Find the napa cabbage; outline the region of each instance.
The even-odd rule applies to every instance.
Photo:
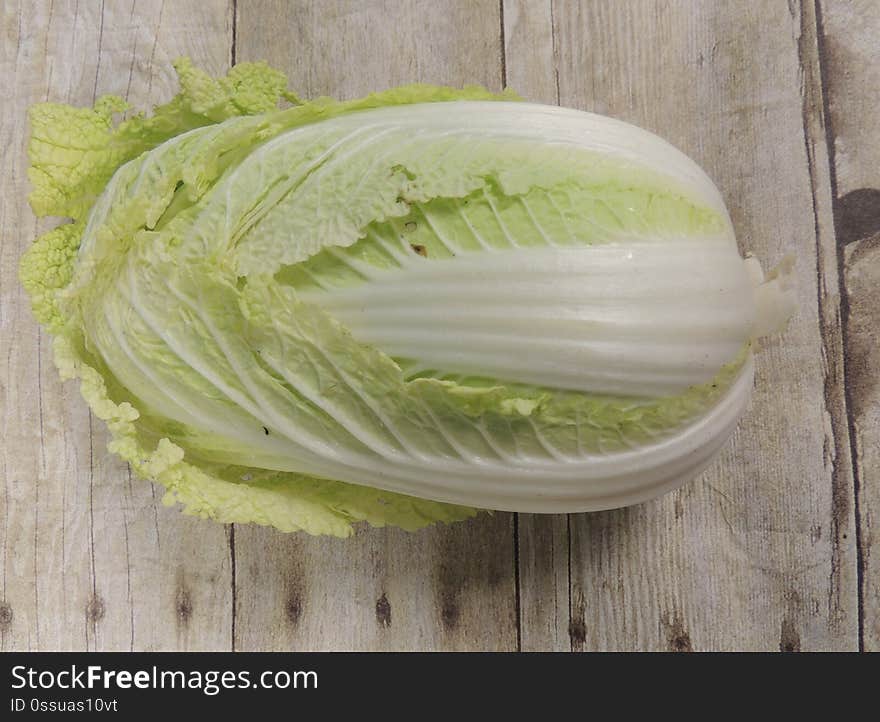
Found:
[[[520,102],[510,93],[411,85],[344,102],[323,98],[305,102],[286,89],[285,76],[261,63],[236,65],[225,79],[214,80],[184,59],[176,63],[182,92],[151,115],[113,121],[126,107],[120,98],[101,97],[91,109],[44,103],[31,109],[30,202],[36,215],[71,219],[36,240],[21,261],[21,278],[38,320],[52,333],[56,363],[63,377],[79,379],[82,395],[113,435],[109,446],[140,475],[165,486],[167,502],[222,522],[252,522],[317,534],[348,535],[357,521],[408,528],[466,519],[478,510],[579,511],[631,503],[662,492],[705,467],[728,437],[745,407],[752,381],[751,341],[788,317],[792,298],[786,274],[764,278],[756,261],[740,257],[730,220],[718,190],[694,162],[654,135],[619,121],[577,111]]]

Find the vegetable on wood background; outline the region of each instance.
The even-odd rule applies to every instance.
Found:
[[[163,484],[168,505],[180,502],[187,513],[227,523],[257,523],[288,531],[350,536],[354,522],[415,528],[473,517],[476,508],[532,512],[593,511],[638,503],[689,480],[707,466],[733,431],[749,399],[753,380],[752,343],[785,323],[796,306],[788,268],[765,276],[756,258],[741,259],[725,205],[715,186],[690,159],[654,135],[611,118],[553,106],[508,101],[475,87],[404,86],[345,103],[325,99],[303,102],[286,89],[286,77],[263,63],[242,63],[216,81],[183,58],[175,62],[182,93],[153,113],[113,124],[126,105],[119,96],[101,96],[92,109],[45,102],[30,108],[30,203],[36,215],[71,218],[38,238],[22,257],[20,277],[38,319],[53,335],[54,360],[63,378],[78,379],[83,396],[114,437],[108,445],[140,476]]]
[[[306,98],[325,93],[349,97],[412,80],[514,87],[527,99],[607,112],[658,132],[695,157],[719,183],[744,246],[771,260],[796,252],[801,310],[783,339],[768,343],[758,358],[758,391],[749,422],[701,481],[661,501],[620,512],[555,518],[500,514],[408,536],[386,529],[359,533],[343,548],[332,542],[292,538],[245,526],[210,529],[196,522],[179,523],[104,456],[101,425],[81,416],[73,391],[54,382],[48,356],[16,294],[4,321],[4,341],[13,337],[4,398],[7,436],[2,641],[9,647],[186,648],[846,648],[875,645],[876,585],[870,554],[871,452],[877,412],[870,385],[844,385],[844,379],[870,378],[871,344],[863,341],[856,361],[842,352],[872,330],[869,303],[843,302],[844,336],[838,322],[836,289],[870,289],[870,242],[861,253],[838,251],[835,241],[849,225],[842,181],[871,184],[852,170],[860,156],[834,140],[834,93],[855,92],[832,82],[836,73],[869,67],[867,40],[854,56],[829,51],[820,64],[818,48],[832,48],[833,12],[817,18],[814,7],[736,8],[738,23],[729,23],[725,10],[656,3],[452,3],[444,13],[428,2],[395,5],[395,35],[383,36],[382,3],[242,3],[186,6],[171,21],[161,8],[138,2],[136,20],[112,7],[54,5],[40,17],[6,18],[20,52],[4,59],[4,74],[20,88],[3,118],[43,99],[87,105],[100,93],[115,92],[140,105],[173,88],[159,66],[182,53],[218,75],[230,61],[264,59],[285,70]],[[16,192],[4,198],[3,294],[15,284],[14,265],[35,229],[17,200],[25,193],[22,119],[13,114],[3,125]],[[859,124],[848,127],[851,143],[858,143]],[[113,75],[122,58],[131,74]],[[30,327],[35,346],[21,339]]]

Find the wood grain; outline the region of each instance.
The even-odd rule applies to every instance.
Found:
[[[152,485],[130,478],[127,467],[105,451],[108,436],[103,424],[91,417],[74,384],[59,383],[45,334],[39,333],[17,279],[18,257],[35,236],[53,223],[36,223],[26,204],[26,109],[33,103],[46,100],[87,105],[103,93],[117,93],[141,108],[170,97],[176,89],[170,61],[184,52],[213,73],[226,71],[231,41],[231,16],[227,2],[176,2],[173,9],[158,2],[88,2],[3,3],[0,77],[4,84],[0,146],[5,173],[0,205],[0,238],[2,242],[2,357],[3,477],[0,542],[3,550],[0,619],[1,649],[221,649],[231,647],[232,605],[230,551],[225,527],[181,517],[177,511],[162,506]]]
[[[394,530],[362,528],[354,539],[341,541],[281,535],[271,530],[248,527],[236,528],[236,649],[517,649],[517,628],[513,515],[499,513],[454,526],[428,529],[413,535]],[[428,82],[458,85],[475,82],[499,90],[502,80],[500,16],[497,1],[457,2],[240,2],[236,36],[236,60],[264,59],[288,73],[292,87],[308,98],[324,94],[345,99],[407,82]]]
[[[0,161],[5,169],[0,204],[0,397],[3,492],[0,496],[0,649],[668,649],[858,649],[880,649],[880,555],[876,552],[880,506],[880,314],[880,141],[875,120],[880,103],[879,18],[874,0],[695,3],[684,0],[360,0],[186,0],[165,4],[157,0],[4,3],[0,23]],[[287,72],[293,88],[308,98],[323,94],[346,98],[412,81],[513,87],[527,99],[608,113],[658,132],[705,166],[727,200],[743,251],[752,251],[768,266],[795,254],[800,310],[785,334],[760,348],[755,398],[747,417],[716,464],[692,484],[662,499],[632,508],[593,515],[484,515],[469,523],[418,532],[361,528],[352,540],[318,539],[248,526],[226,527],[184,517],[159,503],[160,490],[134,478],[106,449],[104,424],[91,418],[75,386],[58,382],[45,336],[37,329],[16,276],[20,253],[50,223],[36,222],[26,205],[26,108],[44,99],[87,105],[102,93],[118,93],[140,109],[168,99],[176,90],[170,61],[181,53],[216,75],[235,61],[263,59]]]
[[[880,651],[880,555],[877,551],[880,510],[880,336],[880,132],[876,120],[880,97],[880,13],[875,2],[861,0],[852,2],[820,2],[819,37],[827,111],[826,130],[828,149],[832,159],[835,229],[844,272],[842,279],[846,383],[857,487],[857,509],[859,528],[859,556],[862,645],[865,650]]]

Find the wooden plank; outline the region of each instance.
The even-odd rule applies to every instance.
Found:
[[[490,0],[448,0],[442,3],[425,0],[251,0],[238,6],[236,60],[261,59],[286,71],[297,91],[309,99],[325,93],[341,98],[357,97],[367,92],[418,81],[446,85],[477,83],[498,90],[501,85],[500,11],[498,3]]]
[[[847,377],[855,445],[854,455],[859,483],[858,505],[860,528],[859,540],[861,577],[862,645],[866,651],[880,651],[880,544],[876,521],[880,512],[880,390],[877,385],[880,374],[880,232],[867,238],[852,242],[844,248],[845,260],[845,285],[848,310],[846,328]]]
[[[3,167],[11,169],[0,203],[0,229],[2,281],[2,358],[3,474],[5,493],[0,499],[2,559],[1,649],[210,649],[231,647],[231,553],[226,528],[181,517],[176,510],[163,508],[150,484],[130,480],[127,467],[106,452],[107,433],[101,422],[91,418],[74,384],[60,384],[53,366],[46,336],[38,331],[17,280],[18,257],[37,234],[54,224],[35,221],[26,204],[26,109],[32,103],[48,100],[85,105],[104,92],[124,95],[135,107],[148,108],[176,91],[170,60],[184,52],[212,72],[223,72],[228,65],[231,45],[231,5],[225,1],[175,3],[173,10],[157,1],[103,3],[85,2],[6,3],[3,8],[0,77],[11,84],[4,94],[0,139]]]
[[[499,513],[457,525],[408,534],[394,530],[363,529],[348,541],[316,539],[247,526],[236,527],[236,649],[514,649],[517,645],[513,516]],[[493,0],[449,2],[265,1],[239,4],[236,32],[236,60],[265,60],[288,73],[292,87],[307,97],[323,94],[346,98],[408,82],[420,81],[450,84],[479,83],[498,90],[502,81],[499,4]]]
[[[845,3],[820,2],[820,46],[827,113],[826,124],[828,148],[833,164],[835,229],[844,267],[843,279],[847,397],[850,416],[857,491],[862,646],[865,650],[880,651],[880,535],[876,519],[880,518],[880,336],[880,160],[880,130],[875,119],[880,102],[880,15],[875,2],[859,0]]]
[[[555,32],[553,24],[553,0],[503,0],[503,19],[506,83],[527,101],[551,104],[558,104],[557,72],[558,60]]]
[[[567,515],[547,515],[519,514],[517,518],[517,551],[521,646],[524,651],[570,651],[569,537]],[[557,58],[552,0],[505,0],[502,4],[506,83],[527,101],[558,104]]]
[[[428,650],[445,649],[508,650],[516,647],[514,568],[511,514],[497,514],[453,526],[427,529],[416,533],[361,528],[355,536],[343,540],[284,534],[252,526],[236,526],[236,650]]]
[[[636,2],[553,2],[561,104],[609,113],[657,132],[697,159],[717,182],[728,203],[742,248],[771,266],[788,253],[795,253],[801,308],[785,334],[760,345],[754,404],[719,461],[696,482],[662,499],[629,509],[572,518],[572,642],[577,649],[855,649],[857,641],[853,492],[843,401],[839,328],[827,323],[835,304],[831,245],[828,161],[811,147],[816,109],[807,102],[803,78],[815,76],[815,26],[808,6],[804,17],[796,5],[779,1],[760,5],[642,1]]]
[[[846,328],[847,378],[855,444],[854,454],[859,483],[858,505],[860,528],[859,540],[860,550],[862,621],[862,643],[865,651],[880,651],[880,545],[877,520],[880,513],[880,389],[877,384],[880,377],[880,232],[845,246],[845,285],[848,311]]]

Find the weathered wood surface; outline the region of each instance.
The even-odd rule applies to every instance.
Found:
[[[0,197],[3,493],[0,497],[0,648],[15,649],[841,649],[880,648],[880,555],[871,556],[880,501],[880,410],[878,332],[880,140],[877,129],[880,18],[874,2],[828,2],[712,3],[592,0],[306,1],[64,2],[4,3],[0,46],[2,193]],[[742,248],[773,264],[789,253],[796,254],[801,309],[785,334],[761,349],[755,402],[720,460],[695,483],[663,499],[626,510],[568,517],[500,514],[415,534],[365,528],[348,541],[316,539],[247,526],[226,527],[182,517],[105,451],[106,431],[87,412],[74,385],[60,384],[17,281],[17,258],[41,227],[26,208],[25,110],[43,99],[88,104],[101,93],[118,92],[139,108],[165,100],[174,92],[170,60],[182,53],[216,74],[235,61],[264,59],[288,73],[292,87],[303,94],[348,97],[406,82],[508,84],[530,100],[600,111],[638,123],[668,138],[708,169],[727,199]]]
[[[831,178],[838,257],[842,270],[841,281],[847,401],[850,414],[850,429],[856,486],[856,510],[859,539],[860,602],[863,618],[862,639],[865,650],[880,651],[880,494],[880,126],[877,122],[880,94],[880,7],[871,0],[861,0],[845,3],[822,0],[819,17],[820,45],[826,106],[825,130],[834,173]]]
[[[232,638],[232,560],[228,528],[185,518],[162,506],[152,486],[130,479],[127,468],[105,451],[108,436],[103,424],[90,416],[75,385],[59,383],[45,335],[38,333],[17,278],[18,257],[38,232],[52,223],[36,223],[26,204],[26,107],[47,100],[88,105],[102,93],[115,93],[144,108],[176,92],[171,59],[189,52],[214,73],[224,73],[229,63],[232,34],[231,4],[193,0],[163,7],[162,2],[36,2],[4,3],[0,68],[4,99],[0,132],[3,174],[0,219],[2,290],[2,446],[4,494],[0,503],[2,558],[2,607],[0,611],[0,643],[3,649],[229,649]]]

